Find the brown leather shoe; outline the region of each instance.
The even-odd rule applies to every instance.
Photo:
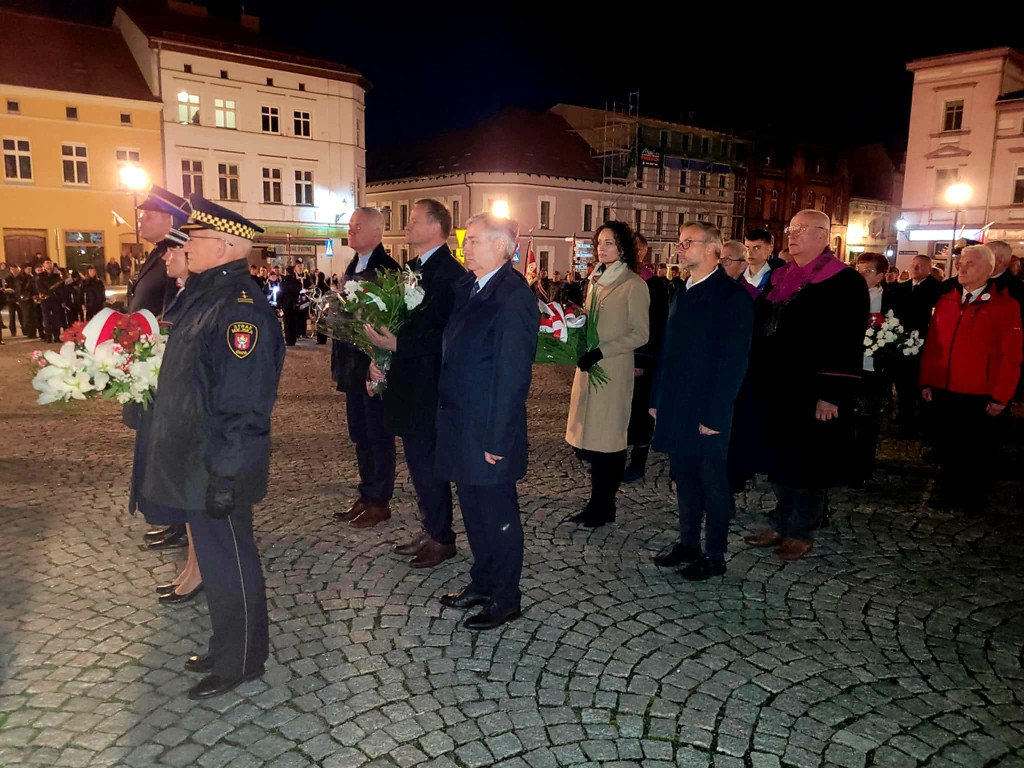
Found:
[[[766,528],[755,534],[744,537],[744,541],[759,547],[775,547],[783,542],[784,537],[771,528]]]
[[[404,556],[411,556],[416,555],[432,540],[429,534],[423,529],[417,536],[407,543],[396,546],[393,551],[397,554]]]
[[[333,514],[334,519],[340,522],[347,522],[352,520],[365,510],[370,501],[363,497],[358,498],[345,512],[338,511]]]
[[[350,527],[358,529],[366,528],[375,526],[391,518],[391,511],[389,505],[382,505],[370,502],[366,505],[362,512],[349,523]]]
[[[801,558],[812,550],[813,546],[813,542],[790,538],[785,538],[775,550],[775,555],[784,561],[794,561]]]
[[[454,543],[445,545],[428,537],[428,541],[411,562],[412,567],[417,568],[431,568],[436,566],[445,561],[454,557],[456,553],[456,548]]]

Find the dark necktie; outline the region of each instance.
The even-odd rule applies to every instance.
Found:
[[[475,282],[471,291],[471,298],[475,297],[481,289],[479,282]]]

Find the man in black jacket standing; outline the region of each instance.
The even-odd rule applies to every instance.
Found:
[[[192,277],[168,319],[173,323],[161,368],[152,426],[145,449],[147,470],[140,490],[146,505],[184,512],[190,527],[203,579],[213,633],[207,653],[194,655],[185,664],[186,670],[207,675],[188,691],[191,699],[203,699],[221,694],[262,675],[269,652],[268,621],[264,580],[252,527],[252,507],[266,495],[270,460],[271,416],[284,359],[283,341],[277,319],[264,297],[253,289],[246,259],[259,228],[232,211],[193,194],[191,218],[185,227],[191,236],[185,247]]]
[[[355,446],[360,479],[358,499],[345,510],[334,512],[334,518],[355,528],[372,527],[391,517],[390,503],[394,488],[395,458],[395,437],[386,429],[383,401],[368,394],[366,385],[370,360],[364,353],[347,343],[335,341],[332,356],[332,368],[338,391],[346,392],[346,407],[349,436]],[[399,266],[386,252],[382,243],[384,217],[378,209],[363,207],[355,210],[350,218],[348,240],[356,254],[346,269],[344,281],[364,281],[377,279],[377,270],[399,270]]]
[[[932,261],[927,255],[919,254],[912,259],[910,266],[911,280],[892,286],[893,311],[907,332],[917,331],[922,339],[926,337],[934,308],[944,289],[942,283],[931,275]],[[908,437],[916,433],[920,407],[920,389],[918,382],[920,367],[920,354],[896,359],[893,374],[898,403],[898,418],[901,432]]]
[[[167,249],[166,241],[181,245],[187,240],[178,232],[189,217],[189,202],[156,185],[152,185],[145,200],[138,206],[142,214],[138,223],[140,237],[157,245],[148,255],[135,280],[128,288],[128,311],[133,312],[147,309],[159,318],[177,294],[176,281],[167,277],[166,266],[163,256]]]
[[[727,460],[734,404],[746,371],[753,328],[753,306],[747,291],[717,265],[723,244],[719,229],[702,221],[682,227],[677,250],[682,266],[691,273],[670,310],[657,376],[651,397],[651,414],[656,420],[653,448],[668,454],[677,486],[679,517],[679,540],[670,552],[653,558],[658,566],[690,564],[680,572],[686,580],[697,581],[724,574],[727,537],[732,505],[727,469]],[[706,546],[701,551],[701,526],[706,515]]]
[[[82,294],[86,321],[90,320],[103,306],[105,302],[105,284],[99,279],[95,266],[89,266],[87,272],[87,276],[82,285]]]
[[[37,296],[41,297],[43,341],[53,343],[59,343],[62,325],[61,320],[62,315],[61,298],[59,289],[63,284],[63,278],[55,268],[51,260],[47,259],[42,263],[42,272],[36,276],[34,289]]]
[[[452,255],[447,243],[452,227],[452,215],[442,203],[431,199],[421,199],[413,206],[406,229],[407,241],[419,254],[408,266],[420,275],[420,284],[425,294],[423,305],[395,335],[386,329],[367,328],[368,337],[377,346],[394,352],[383,396],[385,424],[389,432],[401,436],[409,472],[416,491],[423,530],[409,542],[394,548],[397,555],[414,556],[411,565],[418,568],[434,567],[455,555],[455,537],[452,527],[452,499],[450,482],[436,478],[435,469],[437,390],[441,367],[443,333],[454,304],[453,284],[467,273]],[[380,378],[381,372],[371,362],[371,377]]]

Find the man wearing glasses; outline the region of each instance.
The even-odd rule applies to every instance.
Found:
[[[723,246],[720,261],[720,265],[727,275],[743,287],[752,298],[757,298],[760,294],[760,290],[743,277],[748,270],[749,254],[747,246],[738,240],[729,240]]]
[[[811,530],[824,514],[828,487],[844,481],[852,422],[852,401],[856,394],[863,363],[863,343],[868,312],[868,290],[863,277],[836,258],[829,248],[830,220],[823,212],[805,209],[794,216],[786,230],[792,261],[772,272],[761,299],[757,301],[751,359],[752,389],[762,426],[758,470],[768,474],[778,500],[774,526],[745,539],[759,547],[774,547],[776,556],[785,561],[800,559],[813,548]]]

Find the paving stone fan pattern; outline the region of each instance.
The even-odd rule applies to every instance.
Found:
[[[289,351],[275,416],[271,493],[255,514],[270,603],[272,656],[265,677],[209,702],[191,702],[183,694],[198,678],[181,670],[187,654],[204,650],[209,626],[204,598],[179,606],[158,606],[153,588],[176,575],[185,552],[154,553],[141,546],[145,522],[126,513],[133,434],[121,426],[118,406],[100,401],[43,407],[35,406],[27,360],[33,343],[16,340],[0,349],[4,446],[0,469],[0,766],[326,766],[549,767],[575,765],[758,768],[830,766],[1024,766],[1024,597],[1020,522],[1009,502],[983,522],[929,511],[920,504],[932,480],[915,443],[885,441],[878,485],[867,491],[832,493],[833,521],[807,559],[784,566],[767,550],[747,549],[740,537],[760,526],[772,495],[763,482],[743,496],[731,533],[728,575],[696,586],[652,564],[649,557],[675,539],[675,499],[664,458],[654,456],[645,482],[624,487],[616,524],[591,532],[565,523],[587,499],[588,477],[563,440],[571,371],[538,366],[530,399],[531,475],[519,485],[526,535],[523,618],[492,632],[474,634],[459,627],[464,612],[442,608],[435,598],[465,585],[470,561],[458,514],[459,556],[430,572],[413,569],[390,549],[417,530],[413,489],[401,456],[392,521],[358,532],[330,519],[355,496],[356,466],[345,425],[343,395],[332,391],[326,347],[301,345]]]

